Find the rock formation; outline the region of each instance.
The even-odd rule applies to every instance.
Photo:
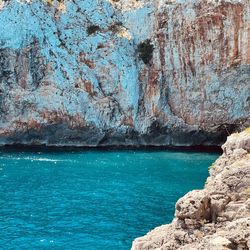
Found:
[[[179,146],[202,145],[219,145],[229,133],[250,125],[250,0],[100,0],[0,0],[0,144],[35,144],[89,146],[120,145],[174,145]]]
[[[201,250],[250,249],[250,128],[244,132],[231,135],[223,146],[223,155],[210,167],[210,175],[203,190],[195,190],[188,193],[184,197],[177,201],[176,206],[175,218],[171,224],[162,226],[153,230],[145,236],[137,239],[133,243],[132,250],[149,250],[153,249],[162,250],[172,250],[176,249],[187,250]]]

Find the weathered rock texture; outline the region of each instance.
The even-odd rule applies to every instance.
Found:
[[[221,143],[229,132],[250,125],[250,4],[249,0],[98,0],[0,0],[0,145],[17,143],[32,144],[90,146],[105,145],[216,145]]]
[[[250,128],[239,134],[238,133],[231,135],[223,146],[223,155],[210,167],[210,175],[203,190],[195,190],[187,194],[176,203],[176,207],[175,218],[171,224],[162,226],[153,230],[145,236],[135,240],[132,247],[133,250],[149,250],[153,249],[162,250],[172,250],[176,249],[189,250],[199,250],[246,249],[250,249]]]

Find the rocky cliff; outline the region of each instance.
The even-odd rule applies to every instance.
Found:
[[[0,145],[16,143],[31,144],[90,146],[107,145],[216,145],[221,143],[230,132],[249,125],[250,103],[250,2],[245,0],[18,0],[0,0]]]
[[[231,135],[223,146],[223,155],[210,167],[210,175],[203,190],[195,190],[188,193],[176,203],[175,217],[172,223],[155,229],[144,237],[136,239],[133,244],[132,250],[147,250],[152,249],[163,250],[172,250],[176,249],[189,250],[212,250],[239,249],[244,250],[250,249],[250,128],[239,134],[238,133]]]

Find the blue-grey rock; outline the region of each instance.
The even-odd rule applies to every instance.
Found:
[[[195,0],[149,0],[60,0],[12,0],[6,1],[0,0],[0,144],[33,144],[86,146],[129,145],[181,146],[200,145],[217,145],[222,143],[229,132],[247,127],[250,123],[250,4],[248,0],[207,1]]]

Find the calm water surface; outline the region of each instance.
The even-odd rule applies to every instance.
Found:
[[[130,249],[131,243],[133,239],[146,233],[155,227],[170,222],[173,217],[175,202],[186,192],[193,189],[202,188],[208,173],[208,166],[219,156],[217,154],[165,151],[105,151],[88,151],[64,152],[0,151],[0,249],[56,249],[117,250]]]

